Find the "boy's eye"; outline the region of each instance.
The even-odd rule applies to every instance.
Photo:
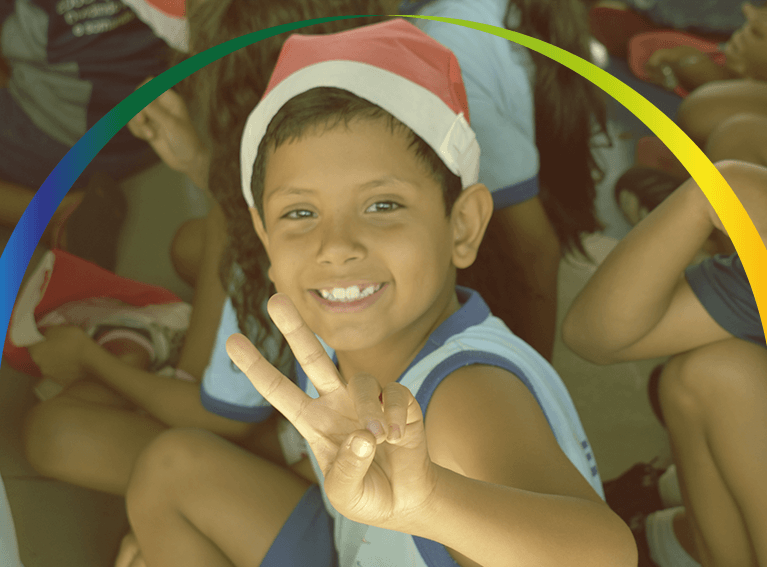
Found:
[[[375,203],[366,209],[366,212],[392,212],[402,207],[397,203],[390,201],[381,201]]]
[[[309,218],[313,217],[314,213],[308,210],[300,209],[296,209],[298,210],[293,210],[280,217],[285,219],[296,220]]]

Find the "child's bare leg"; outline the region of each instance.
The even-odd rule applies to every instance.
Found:
[[[703,149],[709,137],[716,127],[732,116],[743,113],[767,115],[767,84],[758,81],[742,80],[733,80],[729,81],[717,81],[698,88],[685,99],[680,106],[677,115],[676,120],[679,126]]]
[[[707,567],[749,567],[767,564],[767,491],[764,486],[767,470],[767,427],[764,420],[767,410],[767,351],[763,348],[735,338],[710,345],[672,359],[665,367],[660,384],[660,398],[670,437],[687,513],[688,523],[694,538],[700,562]],[[684,526],[677,522],[677,531],[683,531]]]
[[[767,167],[767,104],[764,114],[754,114],[744,113],[735,115],[727,119],[714,129],[709,137],[704,149],[706,154],[712,162],[729,159],[734,159],[748,162]]]
[[[310,485],[289,471],[257,457],[205,431],[174,429],[163,434],[148,447],[137,462],[127,494],[127,508],[132,527],[147,565],[165,567],[255,566],[260,564],[283,525]]]
[[[167,427],[152,417],[136,413],[132,404],[102,384],[94,382],[78,381],[54,398],[34,406],[27,416],[24,433],[27,458],[35,469],[46,476],[88,488],[120,495],[125,494],[133,465],[144,448]]]

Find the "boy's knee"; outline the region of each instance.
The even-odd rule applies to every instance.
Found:
[[[767,155],[767,116],[750,113],[739,113],[728,118],[715,127],[708,138],[705,150],[707,155],[714,161],[725,159],[736,159],[767,166],[765,159]]]
[[[158,498],[173,498],[176,489],[182,488],[182,484],[190,478],[190,474],[200,470],[205,461],[202,449],[213,435],[207,431],[191,429],[170,429],[162,433],[149,444],[140,455],[134,467],[126,495],[129,511],[143,508],[148,503],[159,503]]]
[[[664,411],[709,413],[713,408],[723,408],[729,401],[739,402],[754,396],[759,388],[763,388],[765,371],[767,367],[767,355],[762,348],[738,339],[732,339],[705,346],[672,358],[665,366],[660,380],[659,389],[660,400]]]
[[[73,417],[68,399],[57,397],[35,405],[28,413],[25,419],[23,438],[25,454],[28,461],[37,472],[45,476],[57,478],[65,467],[68,459],[67,438],[71,431]]]

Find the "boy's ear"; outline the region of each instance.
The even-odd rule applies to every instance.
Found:
[[[476,258],[478,250],[493,212],[494,205],[491,194],[485,185],[479,183],[464,189],[454,204],[451,214],[451,222],[453,229],[453,263],[456,268],[462,269],[471,266]]]
[[[251,216],[254,228],[256,232],[264,247],[268,249],[268,236],[265,229],[263,222],[259,213],[256,207],[249,207],[249,211]]]
[[[258,211],[255,207],[249,207],[249,211],[251,216],[254,228],[268,255],[268,248],[269,244],[268,235],[265,229],[264,224]],[[271,262],[267,275],[274,284],[274,281],[271,275],[272,271]]]

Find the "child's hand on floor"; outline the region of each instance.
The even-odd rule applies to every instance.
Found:
[[[40,369],[43,376],[50,378],[65,387],[85,377],[83,365],[83,354],[88,341],[92,342],[90,338],[81,328],[73,326],[53,326],[44,330],[43,334],[46,340],[29,347],[28,351],[33,361]]]
[[[172,90],[168,90],[152,102],[128,122],[128,128],[133,135],[148,142],[159,156],[171,169],[186,174],[197,186],[207,187],[207,176],[210,157],[208,150],[199,137],[191,121],[185,102],[179,94]],[[151,80],[147,79],[142,85]]]
[[[410,523],[427,511],[436,482],[436,465],[429,459],[421,409],[409,389],[395,382],[382,389],[373,375],[356,375],[346,385],[332,361],[287,296],[279,293],[270,299],[268,306],[270,315],[288,342],[296,358],[319,393],[319,398],[313,399],[271,365],[242,334],[232,335],[227,342],[227,353],[269,403],[289,419],[307,441],[325,475],[324,488],[335,510],[353,521],[407,533]]]

